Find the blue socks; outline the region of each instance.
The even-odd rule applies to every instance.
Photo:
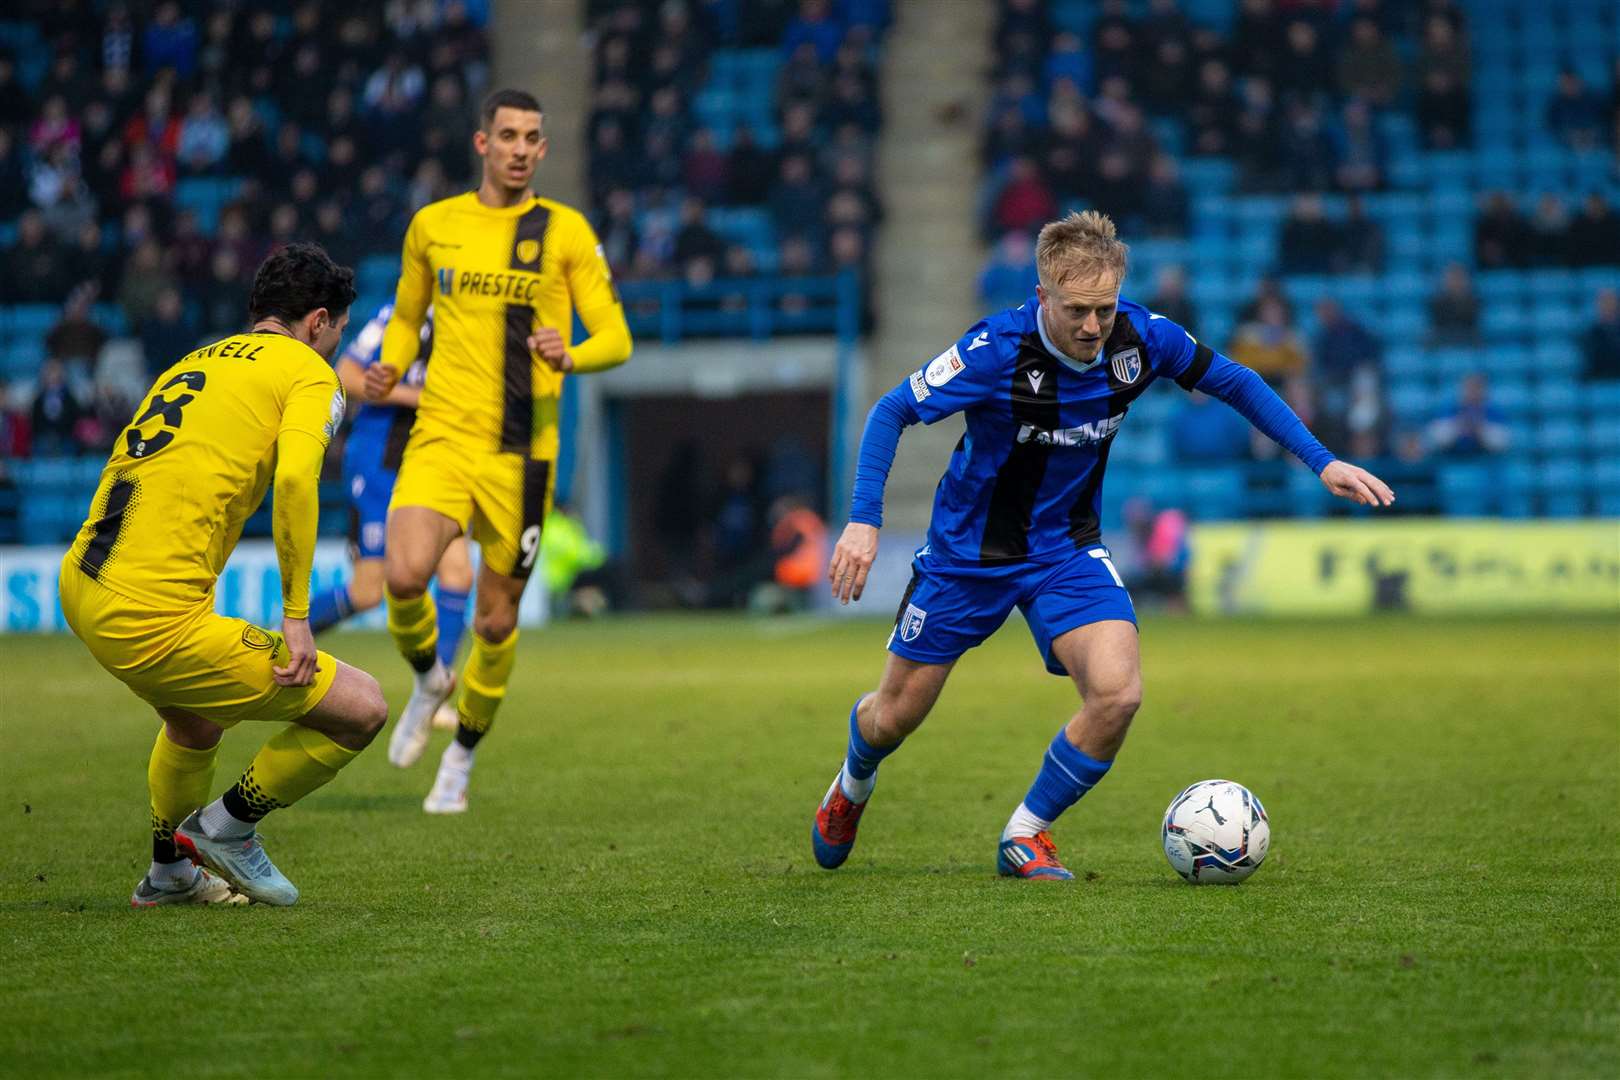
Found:
[[[318,634],[347,618],[353,611],[347,584],[341,584],[311,596],[309,612],[309,620],[312,633]]]
[[[862,699],[858,699],[850,714],[850,734],[846,757],[839,779],[845,797],[856,803],[864,802],[868,799],[875,784],[875,773],[880,762],[900,747],[900,742],[885,748],[877,748],[870,745],[860,733],[858,721],[858,707]]]
[[[439,661],[449,668],[453,666],[464,632],[470,592],[449,589],[439,586],[436,591],[438,634],[436,649]]]
[[[1049,824],[1076,802],[1106,775],[1113,762],[1094,759],[1068,742],[1064,729],[1060,729],[1045,753],[1041,767],[1023,803],[1032,816]]]

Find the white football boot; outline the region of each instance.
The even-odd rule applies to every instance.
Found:
[[[390,763],[400,768],[407,768],[415,764],[423,754],[431,734],[433,717],[453,692],[456,680],[453,672],[439,661],[430,670],[416,675],[412,693],[395,725],[389,741],[387,756]]]

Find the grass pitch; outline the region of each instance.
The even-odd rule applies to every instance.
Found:
[[[962,662],[933,717],[886,765],[852,860],[834,874],[812,864],[809,817],[841,758],[849,703],[878,677],[886,626],[669,617],[562,626],[525,634],[510,695],[479,761],[467,816],[432,820],[418,810],[442,741],[410,772],[389,768],[380,741],[324,791],[266,821],[267,848],[304,892],[296,908],[128,910],[127,898],[147,862],[144,770],[155,721],[71,639],[6,639],[1,728],[0,1075],[464,1076],[1241,1075],[1620,1076],[1620,625],[1613,621],[1240,623],[1148,618],[1143,631],[1147,700],[1118,766],[1056,829],[1073,886],[1017,884],[994,877],[995,840],[1075,698],[1068,682],[1046,676],[1018,620]],[[1249,784],[1271,812],[1274,846],[1263,870],[1237,889],[1182,885],[1158,851],[1159,815],[1185,783],[1218,775]],[[379,675],[398,709],[408,677],[382,636],[340,633],[323,644]],[[228,733],[215,787],[232,779],[267,732]]]

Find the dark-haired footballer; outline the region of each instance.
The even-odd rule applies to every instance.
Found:
[[[385,546],[385,588],[390,628],[398,648],[416,672],[415,688],[389,739],[388,758],[406,768],[422,757],[434,713],[451,693],[457,680],[436,652],[437,618],[428,584],[448,545],[468,527],[482,548],[470,649],[461,674],[456,738],[444,753],[423,810],[439,814],[463,812],[475,748],[487,732],[504,695],[513,665],[519,602],[540,550],[541,532],[552,498],[558,448],[558,403],[565,374],[606,370],[629,359],[632,339],[600,245],[586,218],[570,207],[532,194],[530,184],[546,149],[540,103],[524,91],[498,90],[485,99],[473,146],[484,162],[477,190],[427,205],[415,214],[407,232],[393,313],[384,333],[381,360],[366,370],[366,399],[383,399],[418,355],[428,305],[435,311],[433,354],[391,500]],[[589,337],[569,345],[575,313]]]
[[[119,438],[100,479],[91,512],[60,567],[60,594],[66,621],[99,663],[157,710],[163,721],[148,766],[154,859],[131,899],[133,906],[254,900],[291,905],[299,892],[267,858],[255,827],[269,811],[289,806],[336,776],[386,723],[387,707],[375,678],[316,650],[307,619],[318,510],[318,477],[326,448],[344,412],[344,396],[330,363],[354,301],[353,271],[335,265],[317,244],[294,244],[269,256],[256,272],[249,304],[252,328],[188,353],[160,375]],[[273,477],[276,489],[272,525],[281,578],[283,617],[280,633],[214,612],[214,584]],[[281,724],[229,791],[208,803],[218,744],[225,729],[245,721]]]

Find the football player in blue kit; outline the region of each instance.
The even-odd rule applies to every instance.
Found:
[[[1211,350],[1173,322],[1119,296],[1128,254],[1109,217],[1089,210],[1044,226],[1037,241],[1037,296],[977,323],[953,345],[878,401],[869,415],[857,463],[851,518],[830,559],[829,576],[840,603],[860,598],[877,550],[884,486],[903,427],[965,411],[966,429],[937,488],[927,543],[914,557],[912,581],[901,599],[879,688],[860,697],[850,712],[847,757],[815,814],[811,840],[818,864],[832,870],[848,859],[881,762],[915,731],[933,707],[957,658],[997,630],[1015,605],[1022,611],[1049,672],[1073,678],[1083,706],[1053,738],[1027,794],[1008,820],[998,848],[998,873],[1029,880],[1069,880],[1050,833],[1052,821],[1107,775],[1142,697],[1135,609],[1098,530],[1101,486],[1110,446],[1131,402],[1160,377],[1219,398],[1312,469],[1333,494],[1369,506],[1389,506],[1395,496],[1379,478],[1332,455],[1255,372]]]
[[[351,580],[311,596],[310,625],[315,634],[381,604],[384,584],[384,546],[389,503],[431,354],[433,324],[431,308],[422,328],[420,352],[410,369],[382,402],[363,402],[364,371],[380,357],[383,333],[392,312],[391,302],[378,309],[340,356],[335,368],[349,399],[363,401],[351,425],[344,448],[343,474],[350,501],[350,537],[354,566]],[[451,542],[437,568],[438,653],[448,668],[452,665],[463,636],[473,575],[465,536]],[[444,707],[434,726],[455,729],[454,707]]]

